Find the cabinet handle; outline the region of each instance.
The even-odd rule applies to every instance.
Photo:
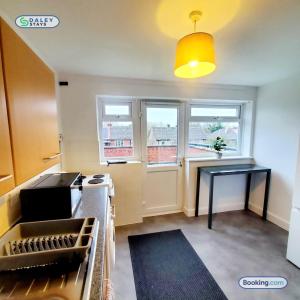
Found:
[[[43,160],[51,160],[56,158],[62,155],[64,153],[57,153],[57,154],[47,157],[43,158]]]
[[[10,174],[11,175],[0,175],[0,182],[2,182],[12,178],[14,176]]]

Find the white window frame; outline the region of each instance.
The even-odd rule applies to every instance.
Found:
[[[97,96],[96,100],[97,104],[97,117],[98,141],[100,157],[100,162],[105,162],[108,160],[117,160],[136,161],[140,160],[141,155],[140,146],[140,104],[139,100],[133,97],[111,96]],[[133,151],[134,155],[130,157],[105,157],[104,152],[104,145],[102,137],[103,122],[132,122],[133,130]],[[113,105],[122,105],[126,104],[129,105],[129,115],[109,115],[105,114],[105,108],[104,108],[106,104]]]
[[[200,157],[198,158],[205,157],[214,157],[213,151],[210,153],[197,154],[193,155],[189,154],[188,150],[189,140],[189,123],[192,122],[217,122],[215,121],[224,122],[238,122],[239,124],[238,149],[239,150],[229,153],[224,153],[223,155],[228,157],[233,156],[241,156],[243,147],[243,123],[244,107],[242,103],[230,103],[224,104],[224,100],[222,103],[221,101],[210,104],[206,102],[191,102],[187,103],[186,112],[185,148],[185,157],[191,158]],[[201,108],[205,107],[214,108],[227,108],[229,107],[237,109],[238,113],[237,117],[217,117],[195,116],[191,116],[191,111],[192,107],[197,107]]]
[[[105,121],[132,121],[132,100],[124,99],[120,100],[114,99],[107,100],[107,99],[102,101],[102,120]],[[128,106],[129,108],[129,114],[127,115],[116,115],[106,114],[105,111],[105,107],[106,105],[113,106]]]
[[[149,166],[162,166],[162,167],[166,165],[170,166],[175,165],[182,165],[182,160],[184,156],[184,105],[181,101],[171,100],[155,100],[141,100],[141,129],[142,151],[142,161],[146,163]],[[162,108],[177,107],[177,159],[176,163],[163,163],[149,164],[147,160],[147,110],[146,112],[147,107],[158,107]]]
[[[109,160],[141,161],[146,163],[147,155],[146,145],[147,141],[146,132],[146,106],[148,105],[169,107],[171,105],[178,105],[178,150],[177,161],[179,166],[184,158],[197,158],[202,159],[215,157],[214,153],[208,153],[192,155],[188,153],[189,129],[189,122],[205,122],[216,121],[216,117],[191,117],[191,109],[193,106],[208,107],[236,107],[239,111],[239,117],[221,117],[217,120],[222,121],[230,122],[239,121],[239,150],[231,153],[224,153],[224,156],[252,156],[253,130],[253,121],[254,101],[239,100],[192,100],[188,101],[183,99],[179,100],[169,99],[141,99],[136,97],[124,96],[118,96],[98,95],[96,98],[98,139],[100,162],[105,162]],[[133,125],[133,146],[134,156],[130,157],[104,157],[104,149],[102,141],[102,126],[104,121],[131,121]],[[130,106],[129,111],[129,115],[111,116],[113,115],[105,115],[103,107],[104,104],[117,105],[122,105],[127,104]],[[165,164],[155,164],[162,167]]]

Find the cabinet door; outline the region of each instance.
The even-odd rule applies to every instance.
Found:
[[[11,147],[10,141],[9,128],[6,103],[4,86],[2,65],[1,54],[1,46],[0,48],[0,196],[4,194],[13,189],[15,185],[14,182],[13,164],[12,160]]]
[[[16,183],[19,184],[31,178],[59,162],[60,158],[56,156],[59,152],[58,134],[57,127],[57,114],[55,94],[55,81],[53,73],[45,64],[26,44],[2,19],[1,21],[1,36],[3,48],[3,56],[4,74],[6,86],[7,101],[10,123],[11,137],[15,170]]]

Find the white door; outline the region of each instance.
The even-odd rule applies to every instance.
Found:
[[[182,171],[183,143],[182,139],[183,135],[183,108],[182,104],[173,102],[150,102],[144,101],[142,104],[142,128],[143,150],[144,171],[143,186],[143,216],[149,216],[177,212],[182,211],[182,204],[183,182]]]

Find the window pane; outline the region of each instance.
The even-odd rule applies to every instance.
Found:
[[[105,115],[129,115],[129,105],[105,105]]]
[[[169,108],[163,107],[159,108],[155,107],[148,107],[147,110],[147,160],[149,164],[166,163],[172,163],[177,162],[177,142],[178,138],[177,115],[177,108]]]
[[[133,129],[132,122],[103,122],[102,133],[102,140],[104,151],[104,156],[107,158],[128,157],[132,157],[134,153],[133,148]]]
[[[238,108],[234,107],[193,107],[192,105],[191,110],[191,116],[194,117],[238,117]]]
[[[212,152],[212,143],[217,136],[222,137],[227,145],[223,151],[225,153],[231,153],[235,152],[239,150],[239,122],[189,122],[189,131],[188,154],[193,155],[208,153]]]

